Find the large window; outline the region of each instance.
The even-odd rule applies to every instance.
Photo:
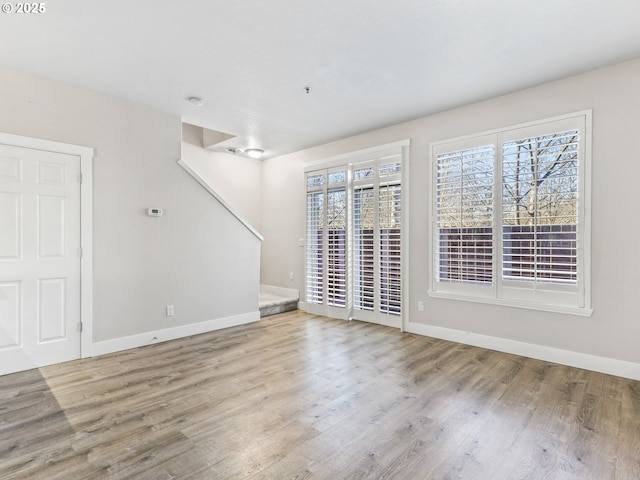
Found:
[[[431,157],[433,180],[432,214],[433,242],[432,294],[450,297],[581,314],[590,314],[589,287],[589,219],[586,212],[589,201],[589,142],[586,134],[590,126],[590,112],[469,137],[433,144]]]
[[[306,176],[307,203],[306,274],[306,311],[341,318],[351,318],[400,327],[402,305],[402,197],[401,178],[403,149],[399,146],[394,148],[395,153],[378,155],[321,169],[308,169]]]

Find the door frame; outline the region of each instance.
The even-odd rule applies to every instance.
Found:
[[[81,358],[91,357],[93,344],[93,214],[93,159],[95,155],[94,148],[0,132],[0,144],[44,151],[73,155],[80,158],[80,243],[82,254],[80,260],[80,321],[82,326],[80,352]]]

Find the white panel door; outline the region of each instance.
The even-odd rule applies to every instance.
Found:
[[[71,155],[0,144],[0,375],[80,358],[80,157]]]

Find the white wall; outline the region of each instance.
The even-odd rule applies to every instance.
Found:
[[[96,149],[94,164],[94,341],[100,342],[134,336],[142,342],[146,337],[140,334],[200,323],[214,328],[218,319],[222,325],[228,318],[258,312],[260,242],[176,163],[181,154],[181,119],[152,109],[13,70],[0,69],[0,131],[15,134],[92,147]],[[165,208],[165,217],[154,218],[146,216],[146,208],[152,206]],[[165,317],[165,305],[175,305],[175,317]]]
[[[246,157],[208,150],[203,148],[202,135],[202,128],[193,125],[183,124],[183,143],[182,158],[193,170],[213,188],[220,197],[232,207],[235,212],[257,230],[261,231],[261,197],[262,161]]]
[[[297,247],[297,239],[305,236],[303,163],[409,138],[411,142],[410,217],[410,300],[409,321],[419,326],[434,327],[506,340],[514,345],[520,342],[544,347],[548,353],[559,350],[585,354],[595,361],[613,359],[633,363],[634,375],[640,375],[640,326],[637,303],[640,285],[640,251],[637,240],[640,234],[640,223],[637,218],[640,167],[637,151],[637,131],[640,124],[640,60],[622,64],[405,123],[266,161],[263,166],[263,224],[262,276],[265,283],[303,290],[303,248]],[[593,315],[588,318],[428,297],[428,236],[427,213],[430,191],[428,171],[428,149],[432,142],[577,111],[593,108],[593,212],[592,242],[593,248],[592,291]],[[417,311],[417,301],[425,301],[425,312]],[[289,282],[289,272],[294,272],[295,281]]]

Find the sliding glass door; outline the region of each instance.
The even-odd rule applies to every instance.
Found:
[[[353,171],[353,288],[354,296],[352,318],[397,327],[401,327],[402,285],[401,278],[402,256],[402,216],[401,157],[397,155],[366,164],[355,165]]]
[[[402,301],[402,191],[401,181],[402,155],[401,151],[396,154],[328,169],[315,170],[307,172],[306,301],[307,311],[337,318],[349,318],[397,327],[401,327]]]
[[[347,274],[348,266],[347,246],[348,240],[347,167],[336,169],[315,171],[307,174],[307,201],[306,212],[307,218],[306,241],[306,297],[307,311],[336,318],[348,318]]]

